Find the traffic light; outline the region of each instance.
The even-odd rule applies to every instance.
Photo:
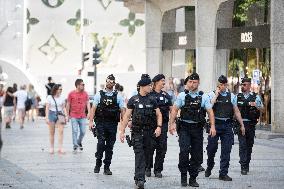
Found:
[[[93,65],[96,65],[100,63],[102,61],[99,59],[101,55],[99,51],[102,49],[100,48],[99,48],[97,44],[93,47]]]
[[[82,55],[82,63],[83,63],[88,60],[89,60],[89,56],[88,58],[89,54],[90,53],[83,52]]]

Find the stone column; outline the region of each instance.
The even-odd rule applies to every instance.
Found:
[[[226,2],[220,4],[219,9],[217,13],[216,20],[216,24],[217,28],[231,28],[232,26],[233,9],[235,0],[230,0]],[[230,50],[226,49],[218,49],[216,50],[215,63],[215,71],[216,69],[215,75],[215,79],[217,79],[221,74],[226,75],[227,75],[228,66],[229,60]],[[214,89],[216,86],[217,85],[214,85]]]
[[[152,77],[158,73],[162,72],[162,66],[161,68],[162,62],[162,32],[161,28],[162,18],[162,12],[158,6],[149,0],[147,0],[146,3],[146,8],[145,12],[146,20],[145,24],[146,36],[146,72]]]
[[[167,11],[164,14],[162,20],[162,25],[161,27],[162,33],[168,33],[175,32],[176,18],[176,11],[174,8],[173,10]],[[173,76],[172,75],[172,67],[173,55],[173,51],[171,50],[163,50],[162,53],[162,66],[161,64],[162,69],[162,73],[167,77]]]
[[[195,5],[196,31],[196,52],[197,72],[200,76],[201,80],[200,89],[204,91],[204,92],[208,92],[214,89],[216,84],[216,71],[214,63],[215,54],[216,50],[216,15],[218,8],[218,4],[213,0],[207,1],[209,0],[200,0],[195,1]]]
[[[284,133],[284,77],[283,73],[284,67],[283,61],[284,57],[284,27],[284,0],[272,0],[271,3],[271,61],[271,84],[272,82],[271,91],[271,116],[272,127],[271,125],[272,132],[279,132]]]

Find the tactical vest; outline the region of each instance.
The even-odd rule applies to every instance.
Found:
[[[215,105],[214,103],[213,109],[215,117],[222,118],[228,118],[232,119],[234,114],[232,102],[231,104],[231,93],[229,92],[228,91],[226,96],[222,96],[221,93],[216,100]]]
[[[157,103],[158,106],[162,114],[163,121],[164,123],[169,121],[169,114],[170,108],[168,104],[170,99],[168,99],[166,93],[164,92],[159,93],[153,92],[150,94],[156,99]]]
[[[156,99],[152,99],[152,100],[150,99],[154,97],[148,96],[146,97],[148,98],[143,98],[143,100],[142,101],[138,94],[137,96],[137,100],[135,100],[134,107],[132,114],[132,121],[133,127],[134,127],[141,129],[148,127],[155,127],[157,123],[156,112],[153,105],[152,101]]]
[[[260,112],[256,107],[252,106],[249,105],[250,102],[255,102],[256,98],[256,94],[255,93],[248,95],[250,96],[246,99],[243,93],[239,93],[237,96],[237,104],[239,109],[241,113],[241,115],[243,119],[247,119],[253,122],[257,122],[260,116]]]
[[[95,116],[95,121],[99,121],[114,122],[119,122],[120,120],[120,109],[117,100],[117,92],[114,92],[112,96],[107,96],[105,92],[101,90],[100,91],[100,97],[101,95],[100,101],[96,109]]]
[[[195,98],[191,97],[191,95],[187,93],[190,91],[185,91],[186,96],[185,97],[185,104],[181,108],[180,118],[183,120],[189,120],[201,123],[205,122],[206,113],[204,108],[201,107],[202,100],[202,96],[203,92],[201,90],[199,93]]]

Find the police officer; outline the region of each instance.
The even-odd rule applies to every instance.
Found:
[[[116,139],[117,127],[120,120],[120,116],[124,116],[123,115],[125,111],[123,97],[119,95],[113,88],[115,84],[115,78],[112,74],[107,77],[106,82],[106,86],[105,90],[101,90],[95,95],[92,108],[91,107],[90,117],[94,117],[94,119],[96,126],[98,142],[97,145],[97,151],[95,155],[96,159],[96,165],[94,169],[94,173],[99,173],[102,162],[103,154],[105,151],[104,168],[104,175],[112,175],[112,172],[110,170],[110,166],[113,153],[113,149]],[[94,126],[92,118],[90,119],[89,125],[90,131]]]
[[[184,83],[186,88],[185,92],[182,92],[178,95],[172,110],[170,120],[170,126],[169,130],[172,135],[176,130],[179,136],[179,145],[180,149],[179,158],[179,162],[178,166],[181,173],[181,186],[187,186],[187,173],[188,171],[190,176],[188,185],[194,187],[199,187],[199,185],[196,181],[198,174],[198,169],[203,158],[203,125],[205,121],[206,109],[209,116],[211,127],[209,135],[214,136],[216,135],[212,106],[209,100],[208,95],[203,94],[203,92],[198,90],[199,83],[199,76],[197,73],[193,73],[185,79]],[[179,108],[181,110],[178,124],[176,127],[175,121]],[[191,155],[189,160],[189,154]]]
[[[251,158],[252,148],[254,143],[255,129],[255,125],[257,124],[260,114],[261,109],[262,111],[263,105],[261,99],[256,93],[250,91],[251,87],[251,79],[249,78],[243,78],[241,82],[242,82],[241,86],[242,85],[241,89],[242,93],[237,94],[237,104],[242,116],[244,125],[245,127],[245,136],[238,134],[239,146],[239,152],[241,168],[241,174],[246,176],[248,171],[249,173],[249,165]]]
[[[146,166],[145,163],[150,156],[152,149],[152,143],[154,137],[159,137],[161,133],[162,121],[162,115],[157,105],[155,98],[149,94],[151,90],[151,79],[148,77],[144,77],[138,82],[139,88],[139,93],[130,98],[128,102],[126,112],[122,122],[120,126],[120,138],[121,142],[124,142],[125,134],[125,129],[127,125],[129,119],[132,114],[132,136],[133,148],[135,155],[135,174],[134,179],[136,184],[138,188],[144,188],[145,176],[145,170]],[[152,124],[156,122],[156,126]]]
[[[158,106],[162,114],[162,122],[161,135],[155,139],[152,153],[150,157],[150,162],[146,162],[146,169],[145,173],[147,177],[151,177],[151,169],[153,166],[153,156],[155,149],[156,151],[155,162],[154,167],[154,171],[155,177],[162,178],[162,174],[163,166],[165,155],[167,151],[167,134],[168,130],[169,112],[172,107],[172,105],[171,96],[167,93],[161,90],[164,88],[165,84],[165,76],[162,74],[158,74],[152,79],[153,85],[153,91],[149,94],[151,95],[156,99],[157,103]]]
[[[207,168],[205,172],[205,177],[209,177],[214,166],[214,158],[218,148],[218,143],[219,137],[221,140],[221,156],[219,176],[219,180],[228,181],[232,181],[232,178],[228,176],[228,172],[230,157],[231,150],[234,140],[234,135],[232,129],[232,123],[233,115],[237,119],[241,126],[241,131],[243,136],[245,134],[245,130],[242,119],[241,115],[237,106],[237,100],[235,95],[229,92],[227,88],[227,78],[222,74],[218,79],[218,86],[216,90],[209,94],[209,97],[212,104],[215,118],[216,130],[216,136],[208,136],[207,155],[208,155],[207,164]]]

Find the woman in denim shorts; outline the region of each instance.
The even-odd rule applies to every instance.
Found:
[[[48,96],[46,102],[46,121],[49,127],[50,151],[49,149],[50,154],[54,154],[54,140],[55,130],[55,126],[57,126],[58,130],[58,142],[59,140],[58,149],[58,153],[61,154],[65,154],[62,147],[63,143],[63,134],[64,126],[63,124],[58,122],[57,113],[57,111],[65,114],[66,116],[65,100],[62,96],[61,98],[62,86],[59,84],[55,84],[57,85],[54,85],[51,91],[51,95]]]

